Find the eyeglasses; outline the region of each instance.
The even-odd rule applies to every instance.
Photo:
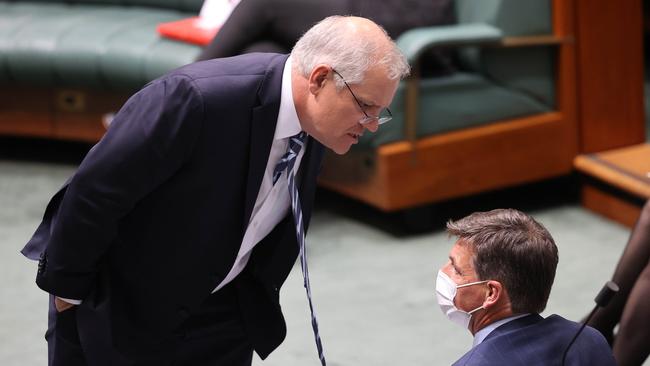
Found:
[[[334,69],[332,70],[335,74],[339,76],[351,94],[361,110],[364,114],[366,116],[362,118],[357,122],[362,125],[366,125],[375,121],[380,125],[392,120],[393,116],[389,108],[384,109],[380,112],[379,116],[371,116],[367,114],[364,108],[350,87],[341,74]],[[384,115],[385,111],[388,115]]]

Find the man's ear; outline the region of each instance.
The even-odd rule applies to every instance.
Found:
[[[483,304],[483,308],[487,309],[491,307],[505,297],[505,290],[502,284],[498,281],[491,280],[486,283],[487,287],[487,296]]]
[[[328,79],[331,69],[328,65],[320,64],[315,67],[312,71],[309,77],[309,89],[312,94],[317,95],[320,91],[325,85]]]

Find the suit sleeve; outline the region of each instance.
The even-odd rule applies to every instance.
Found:
[[[143,198],[176,173],[189,159],[204,122],[204,106],[202,96],[191,79],[182,75],[173,75],[153,82],[129,99],[116,116],[111,126],[102,140],[89,152],[71,181],[59,207],[56,223],[52,226],[43,268],[37,276],[37,285],[46,291],[65,298],[84,299],[94,285],[96,274],[107,251],[117,236],[118,223]]]

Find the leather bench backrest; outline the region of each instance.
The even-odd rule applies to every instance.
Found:
[[[169,9],[173,9],[185,12],[198,13],[203,3],[203,0],[28,0],[32,2],[65,3],[70,4],[102,4],[111,5],[134,6],[141,6],[161,8]]]
[[[461,66],[465,69],[483,74],[505,86],[525,92],[546,105],[551,107],[555,106],[555,86],[554,81],[556,53],[556,48],[552,46],[544,47],[521,47],[509,48],[489,47],[481,48],[467,47],[458,51],[458,58]],[[504,36],[553,35],[551,0],[455,0],[457,18],[459,23],[484,23],[492,25],[502,30]]]
[[[551,5],[549,0],[455,0],[457,18],[459,23],[487,23],[498,27],[508,36],[517,36],[535,34],[543,34],[552,32]]]

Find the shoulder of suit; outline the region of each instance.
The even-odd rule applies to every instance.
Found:
[[[234,57],[214,59],[192,63],[172,71],[166,76],[172,78],[180,77],[197,81],[202,79],[229,78],[263,77],[271,70],[280,68],[281,71],[288,56],[289,55],[273,54],[253,53],[255,54],[246,54]]]

